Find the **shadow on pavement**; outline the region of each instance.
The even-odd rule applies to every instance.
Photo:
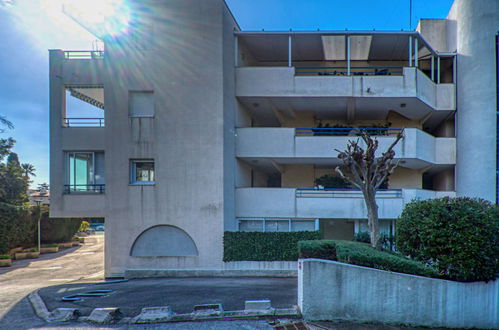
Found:
[[[6,274],[12,271],[22,268],[27,267],[32,263],[38,261],[55,259],[65,255],[76,251],[82,247],[81,245],[69,248],[68,248],[55,253],[51,253],[41,254],[38,258],[34,259],[13,260],[12,266],[8,267],[0,267],[0,275]]]

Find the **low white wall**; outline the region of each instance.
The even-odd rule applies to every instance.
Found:
[[[399,323],[437,327],[456,327],[499,328],[499,280],[487,283],[483,282],[463,283],[378,270],[330,261],[315,259],[298,260],[298,304],[305,319],[310,320],[325,320],[340,319],[373,322]]]

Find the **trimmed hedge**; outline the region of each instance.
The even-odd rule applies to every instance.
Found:
[[[224,245],[224,261],[296,261],[298,258],[298,252],[297,245],[299,241],[306,240],[318,240],[322,237],[319,231],[303,231],[301,232],[225,232],[223,241]]]
[[[407,204],[396,224],[397,234],[397,250],[413,259],[435,266],[444,278],[460,281],[483,281],[494,280],[499,274],[499,207],[483,199],[459,198],[445,198],[417,201],[413,201]]]
[[[0,203],[0,254],[7,253],[10,249],[21,246],[25,247],[34,246],[37,242],[37,226],[39,213],[37,207],[30,208],[26,206],[20,207],[5,203]],[[82,220],[80,219],[61,219],[49,218],[48,208],[42,209],[41,226],[41,239],[42,243],[54,243],[70,241],[72,237],[78,230]]]
[[[37,211],[32,213],[28,207],[22,207],[0,202],[0,254],[6,253],[11,249],[20,246],[32,245],[37,229],[37,223],[34,219],[37,214]]]
[[[49,214],[46,210],[42,215],[40,226],[41,226],[41,241],[44,243],[53,243],[70,242],[74,234],[78,232],[83,219],[77,218],[49,218]]]
[[[372,248],[369,244],[357,242],[324,240],[318,241],[303,241],[298,243],[299,248],[300,258],[317,258],[337,261],[355,265],[396,272],[429,277],[438,277],[438,272],[434,269],[419,262],[411,260],[392,252],[384,251]]]

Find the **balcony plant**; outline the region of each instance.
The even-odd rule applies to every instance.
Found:
[[[349,182],[345,179],[340,176],[336,175],[327,174],[315,179],[315,182],[314,182],[316,186],[321,187],[328,189],[340,188],[351,188],[351,186]]]
[[[0,255],[0,267],[8,267],[12,265],[12,260],[10,255]]]

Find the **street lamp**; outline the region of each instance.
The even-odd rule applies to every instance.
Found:
[[[37,237],[38,247],[38,252],[40,252],[41,246],[41,228],[40,224],[41,220],[41,206],[42,200],[38,199],[36,199],[35,202],[37,206],[38,210],[38,233]]]

